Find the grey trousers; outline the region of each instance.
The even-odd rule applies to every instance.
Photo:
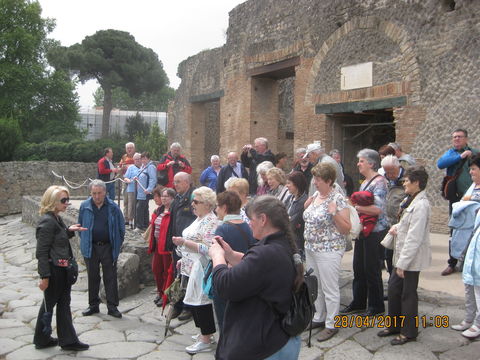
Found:
[[[145,230],[148,228],[149,224],[149,201],[147,200],[139,200],[137,199],[136,209],[135,220],[135,226],[141,230]]]
[[[480,286],[474,286],[466,284],[465,285],[465,322],[472,323],[478,327],[480,327]]]
[[[102,267],[103,279],[107,302],[107,307],[110,311],[116,309],[119,303],[117,277],[117,268],[112,256],[112,249],[110,244],[100,245],[92,244],[92,251],[91,258],[84,258],[87,269],[88,280],[89,307],[96,307],[101,303],[99,295],[101,275],[100,274],[100,263]]]

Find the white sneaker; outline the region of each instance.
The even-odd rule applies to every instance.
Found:
[[[471,338],[475,338],[479,336],[480,334],[480,330],[476,325],[472,325],[470,328],[462,332],[462,334],[464,337]]]
[[[460,324],[452,325],[451,328],[458,331],[463,331],[469,329],[472,325],[472,323],[469,323],[464,320],[462,320],[462,322]]]
[[[194,354],[202,352],[208,352],[212,350],[213,350],[212,344],[210,343],[204,343],[200,341],[198,341],[192,345],[185,348],[187,353],[192,354]]]
[[[196,335],[191,336],[191,339],[196,342],[201,340],[200,339],[201,334],[198,334]],[[211,344],[215,344],[216,342],[214,335],[211,335],[210,338],[210,342]]]

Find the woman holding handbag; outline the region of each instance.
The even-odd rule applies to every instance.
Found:
[[[185,296],[183,300],[184,304],[188,305],[192,313],[196,327],[200,328],[201,334],[195,341],[193,345],[186,347],[186,352],[190,354],[195,354],[201,352],[207,352],[212,350],[211,338],[216,331],[213,312],[212,301],[203,292],[202,288],[204,273],[204,269],[207,265],[210,259],[208,252],[209,247],[211,246],[215,231],[218,225],[218,220],[213,211],[216,205],[216,193],[210,188],[203,186],[193,191],[192,207],[197,218],[182,233],[182,237],[172,237],[172,241],[177,247],[176,251],[180,253],[182,258],[179,262],[180,270],[182,277],[188,279]]]
[[[337,176],[335,166],[327,162],[316,164],[312,169],[314,183],[317,190],[314,194],[310,203],[303,213],[303,217],[305,221],[305,252],[307,268],[313,268],[314,274],[318,280],[318,296],[315,302],[315,314],[313,318],[312,328],[325,327],[319,334],[318,341],[326,341],[338,333],[338,329],[334,325],[335,317],[338,313],[340,306],[340,296],[339,279],[341,267],[341,261],[345,251],[346,243],[345,235],[349,233],[351,227],[349,211],[345,197],[334,186]]]
[[[48,188],[42,196],[39,212],[41,216],[36,231],[37,244],[36,249],[36,257],[38,261],[38,271],[40,278],[39,288],[44,292],[44,299],[40,308],[35,328],[34,341],[36,349],[41,349],[60,345],[63,350],[79,351],[88,349],[89,345],[80,342],[73,326],[70,305],[70,297],[72,282],[77,278],[68,275],[69,262],[74,261],[69,239],[74,236],[74,231],[83,231],[88,230],[76,224],[67,228],[59,214],[67,209],[69,202],[69,192],[67,188],[55,185]],[[56,305],[56,319],[58,340],[51,336],[51,328],[48,322]]]
[[[428,175],[423,167],[413,166],[406,170],[403,184],[407,198],[400,204],[400,222],[391,227],[386,238],[382,243],[383,245],[393,237],[393,270],[388,282],[388,315],[391,320],[390,326],[381,331],[376,335],[383,337],[398,334],[395,338],[391,340],[391,345],[401,345],[411,341],[415,341],[418,334],[418,324],[415,319],[418,318],[418,299],[417,290],[420,271],[427,269],[431,262],[431,253],[429,236],[430,228],[430,205],[425,192],[428,179]]]

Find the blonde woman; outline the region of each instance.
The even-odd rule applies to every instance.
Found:
[[[250,221],[246,213],[245,208],[248,202],[249,184],[247,180],[243,178],[230,178],[226,183],[226,187],[227,191],[232,191],[237,192],[241,200],[241,205],[240,214],[243,220],[249,225]]]
[[[87,350],[89,345],[80,342],[73,326],[70,305],[71,284],[67,278],[67,267],[72,255],[69,239],[74,236],[74,231],[83,231],[88,230],[76,224],[67,228],[59,214],[65,211],[69,205],[69,190],[62,186],[50,186],[42,196],[39,212],[41,216],[36,231],[37,244],[36,249],[36,257],[38,261],[38,272],[41,279],[39,285],[40,290],[44,292],[44,299],[40,307],[33,341],[37,349],[41,349],[60,345],[62,349],[76,351]],[[56,321],[58,340],[45,333],[45,312],[52,313],[56,304]]]
[[[288,189],[285,185],[287,181],[286,175],[285,175],[284,171],[275,167],[269,170],[268,170],[266,174],[269,187],[270,187],[269,194],[274,196],[278,199],[284,203],[289,195]]]
[[[195,324],[201,330],[201,334],[195,337],[196,342],[192,345],[185,348],[188,354],[211,351],[212,349],[212,339],[213,335],[216,331],[213,312],[212,301],[202,292],[202,284],[204,273],[204,269],[210,259],[208,255],[208,250],[211,245],[216,230],[219,224],[217,217],[213,212],[216,205],[216,195],[214,191],[207,187],[203,186],[193,191],[192,206],[194,213],[197,217],[192,224],[182,231],[182,237],[173,237],[172,240],[177,247],[177,252],[180,252],[182,257],[180,261],[181,271],[182,276],[188,277],[186,292],[183,302],[191,308]]]

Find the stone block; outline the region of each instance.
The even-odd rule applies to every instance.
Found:
[[[138,255],[130,253],[120,253],[119,257],[117,261],[117,272],[118,290],[119,300],[131,295],[138,293],[139,289],[139,259]],[[106,299],[104,286],[102,281],[101,286],[100,295],[102,299]]]

